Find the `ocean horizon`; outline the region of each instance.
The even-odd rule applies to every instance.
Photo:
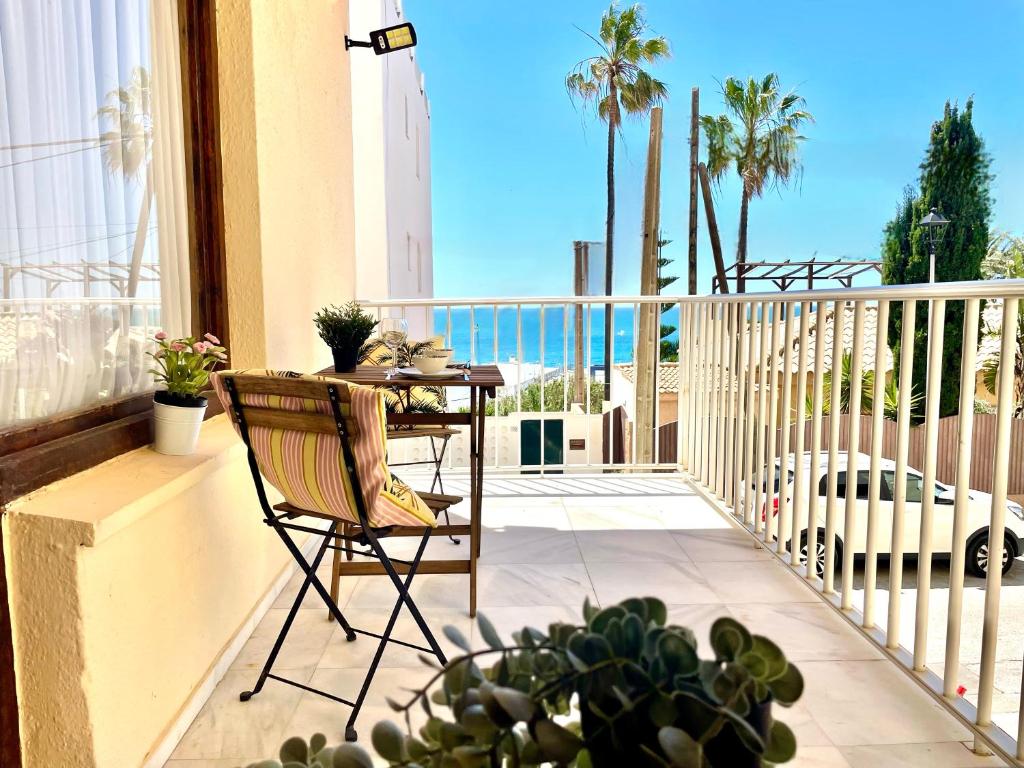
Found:
[[[450,346],[454,349],[453,359],[459,361],[473,360],[476,364],[505,363],[514,360],[524,363],[544,364],[545,368],[575,365],[574,342],[575,313],[573,307],[569,307],[567,315],[563,306],[544,307],[543,346],[541,342],[541,307],[523,307],[520,314],[522,331],[521,345],[516,333],[517,307],[498,307],[496,320],[494,307],[471,308],[462,306],[451,308]],[[635,317],[633,307],[627,306],[613,309],[613,364],[628,363],[634,360]],[[593,307],[589,314],[584,312],[584,339],[590,333],[589,361],[584,350],[584,362],[592,366],[602,366],[604,354],[604,305]],[[436,307],[433,314],[433,333],[449,335],[448,308]],[[663,316],[663,322],[669,324],[670,312]]]

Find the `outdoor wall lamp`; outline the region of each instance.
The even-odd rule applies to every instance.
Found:
[[[415,46],[417,41],[415,30],[410,22],[370,32],[370,42],[351,40],[346,34],[345,39],[345,47],[346,51],[353,47],[366,48],[372,48],[377,55],[385,54]]]

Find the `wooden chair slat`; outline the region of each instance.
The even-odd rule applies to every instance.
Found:
[[[234,381],[236,389],[240,394],[250,394],[271,395],[320,400],[329,400],[328,386],[330,382],[282,377],[242,374],[238,374],[231,377]],[[350,402],[350,395],[348,389],[344,382],[332,382],[338,384],[339,395],[342,402]]]
[[[457,430],[440,427],[431,428],[427,427],[418,427],[411,429],[389,429],[387,432],[387,440],[394,440],[429,437],[452,437],[460,434]]]
[[[273,429],[282,429],[323,433],[337,435],[338,431],[333,416],[310,412],[296,412],[263,408],[243,407],[243,415],[249,427],[265,427]]]

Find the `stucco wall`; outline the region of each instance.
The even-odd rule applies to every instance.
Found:
[[[357,279],[360,299],[433,297],[433,244],[432,233],[429,100],[414,48],[379,57],[366,50],[355,50],[352,60],[353,101],[358,107],[353,117],[353,143],[359,190],[356,202],[356,238],[360,261]],[[400,0],[362,0],[351,8],[353,36],[365,40],[369,31],[408,21]],[[424,310],[409,310],[410,334],[422,339],[431,333],[431,314]]]
[[[288,564],[287,552],[261,522],[241,444],[222,416],[205,423],[197,455],[181,458],[159,456],[146,447],[19,500],[7,515],[14,624],[26,768],[55,765],[125,768],[142,765],[178,722],[187,704]],[[355,296],[354,218],[349,59],[343,45],[349,11],[346,0],[217,0],[224,195],[232,365],[315,370],[331,359],[312,327],[312,314],[322,305]]]

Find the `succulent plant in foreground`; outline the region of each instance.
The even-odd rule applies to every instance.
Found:
[[[513,635],[513,644],[505,645],[484,615],[478,617],[479,634],[488,647],[474,652],[457,627],[445,627],[446,637],[466,653],[441,668],[423,656],[437,673],[405,703],[388,700],[394,710],[404,715],[405,727],[387,721],[376,724],[372,733],[373,748],[389,765],[413,768],[481,768],[546,765],[603,768],[630,766],[671,766],[681,768],[739,768],[788,762],[796,753],[793,731],[772,717],[772,703],[789,706],[801,697],[804,679],[775,643],[728,617],[715,620],[709,635],[714,659],[700,659],[693,631],[668,623],[666,605],[656,598],[631,598],[602,610],[584,603],[582,625],[553,623],[545,633],[527,626]],[[317,734],[310,745],[292,738],[282,747],[281,763],[284,767],[369,768],[372,760],[359,746],[347,744],[329,749],[323,736]],[[425,711],[426,723],[414,732],[410,713],[417,704]],[[277,768],[278,762],[257,763],[255,768]]]

